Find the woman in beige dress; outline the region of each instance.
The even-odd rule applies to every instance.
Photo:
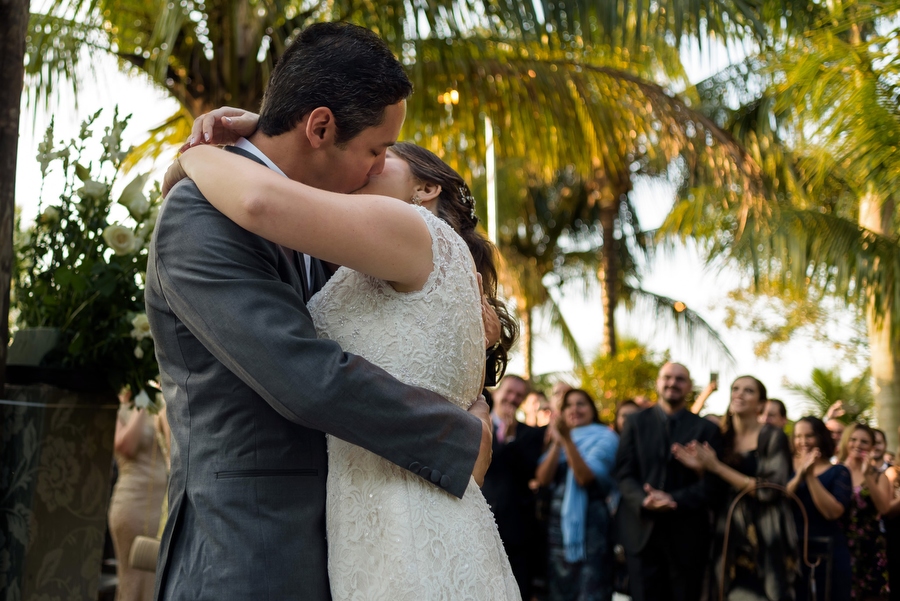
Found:
[[[163,502],[167,485],[167,426],[163,415],[151,415],[146,410],[129,407],[130,398],[124,395],[119,397],[122,402],[118,415],[115,438],[115,456],[118,466],[118,478],[113,491],[109,512],[109,526],[117,561],[117,601],[151,601],[153,593],[155,577],[153,573],[131,569],[128,560],[131,547],[135,537],[139,535],[156,536],[159,528]]]

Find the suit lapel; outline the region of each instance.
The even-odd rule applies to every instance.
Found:
[[[308,302],[312,295],[324,285],[325,277],[321,264],[317,259],[312,259],[313,271],[313,285],[310,289],[310,280],[307,273],[304,257],[302,253],[283,247],[279,246],[279,248],[299,275],[302,287],[302,294],[304,303]],[[244,157],[264,166],[267,164],[257,156],[241,148],[234,146],[226,146],[225,150]],[[317,282],[317,271],[322,271],[321,283]]]

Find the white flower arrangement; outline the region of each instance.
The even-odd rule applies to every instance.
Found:
[[[157,394],[152,388],[158,377],[152,338],[144,306],[143,288],[147,264],[147,244],[154,229],[161,201],[158,184],[147,196],[148,175],[137,175],[124,188],[117,202],[128,210],[127,219],[112,222],[109,216],[120,168],[129,151],[121,148],[121,136],[129,118],[119,119],[117,110],[102,139],[100,158],[89,158],[90,150],[97,147],[92,131],[99,111],[83,123],[78,139],[58,145],[54,140],[52,123],[37,151],[43,177],[58,168],[66,180],[57,200],[42,209],[32,228],[22,229],[20,223],[15,236],[17,262],[13,288],[18,327],[52,327],[60,329],[59,344],[42,361],[44,367],[83,368],[106,373],[113,393],[124,387],[153,410]]]

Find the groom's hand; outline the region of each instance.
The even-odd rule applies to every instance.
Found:
[[[483,485],[485,475],[490,465],[492,457],[492,426],[490,414],[490,409],[485,400],[484,396],[480,396],[467,411],[479,418],[482,422],[482,434],[481,443],[477,460],[473,469],[473,475],[479,487]]]
[[[173,186],[183,179],[187,178],[187,175],[182,166],[179,159],[177,158],[168,169],[164,177],[162,188],[162,193],[163,197],[166,197]]]
[[[483,282],[481,274],[477,273],[477,278],[482,304],[482,316],[485,334],[485,348],[490,349],[500,341],[501,333],[501,326],[499,317],[495,309],[483,291]]]

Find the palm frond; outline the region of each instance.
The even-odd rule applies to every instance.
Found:
[[[687,341],[689,347],[694,348],[698,345],[703,344],[709,345],[717,351],[729,365],[734,365],[735,359],[717,331],[704,319],[697,313],[680,302],[674,299],[639,288],[632,288],[628,291],[636,304],[644,303],[648,310],[640,310],[641,314],[654,314],[658,320],[655,327],[671,327],[680,336]]]
[[[563,346],[569,354],[572,359],[576,369],[584,369],[585,365],[585,361],[569,326],[563,316],[560,307],[552,297],[546,305],[552,326],[561,336]]]

